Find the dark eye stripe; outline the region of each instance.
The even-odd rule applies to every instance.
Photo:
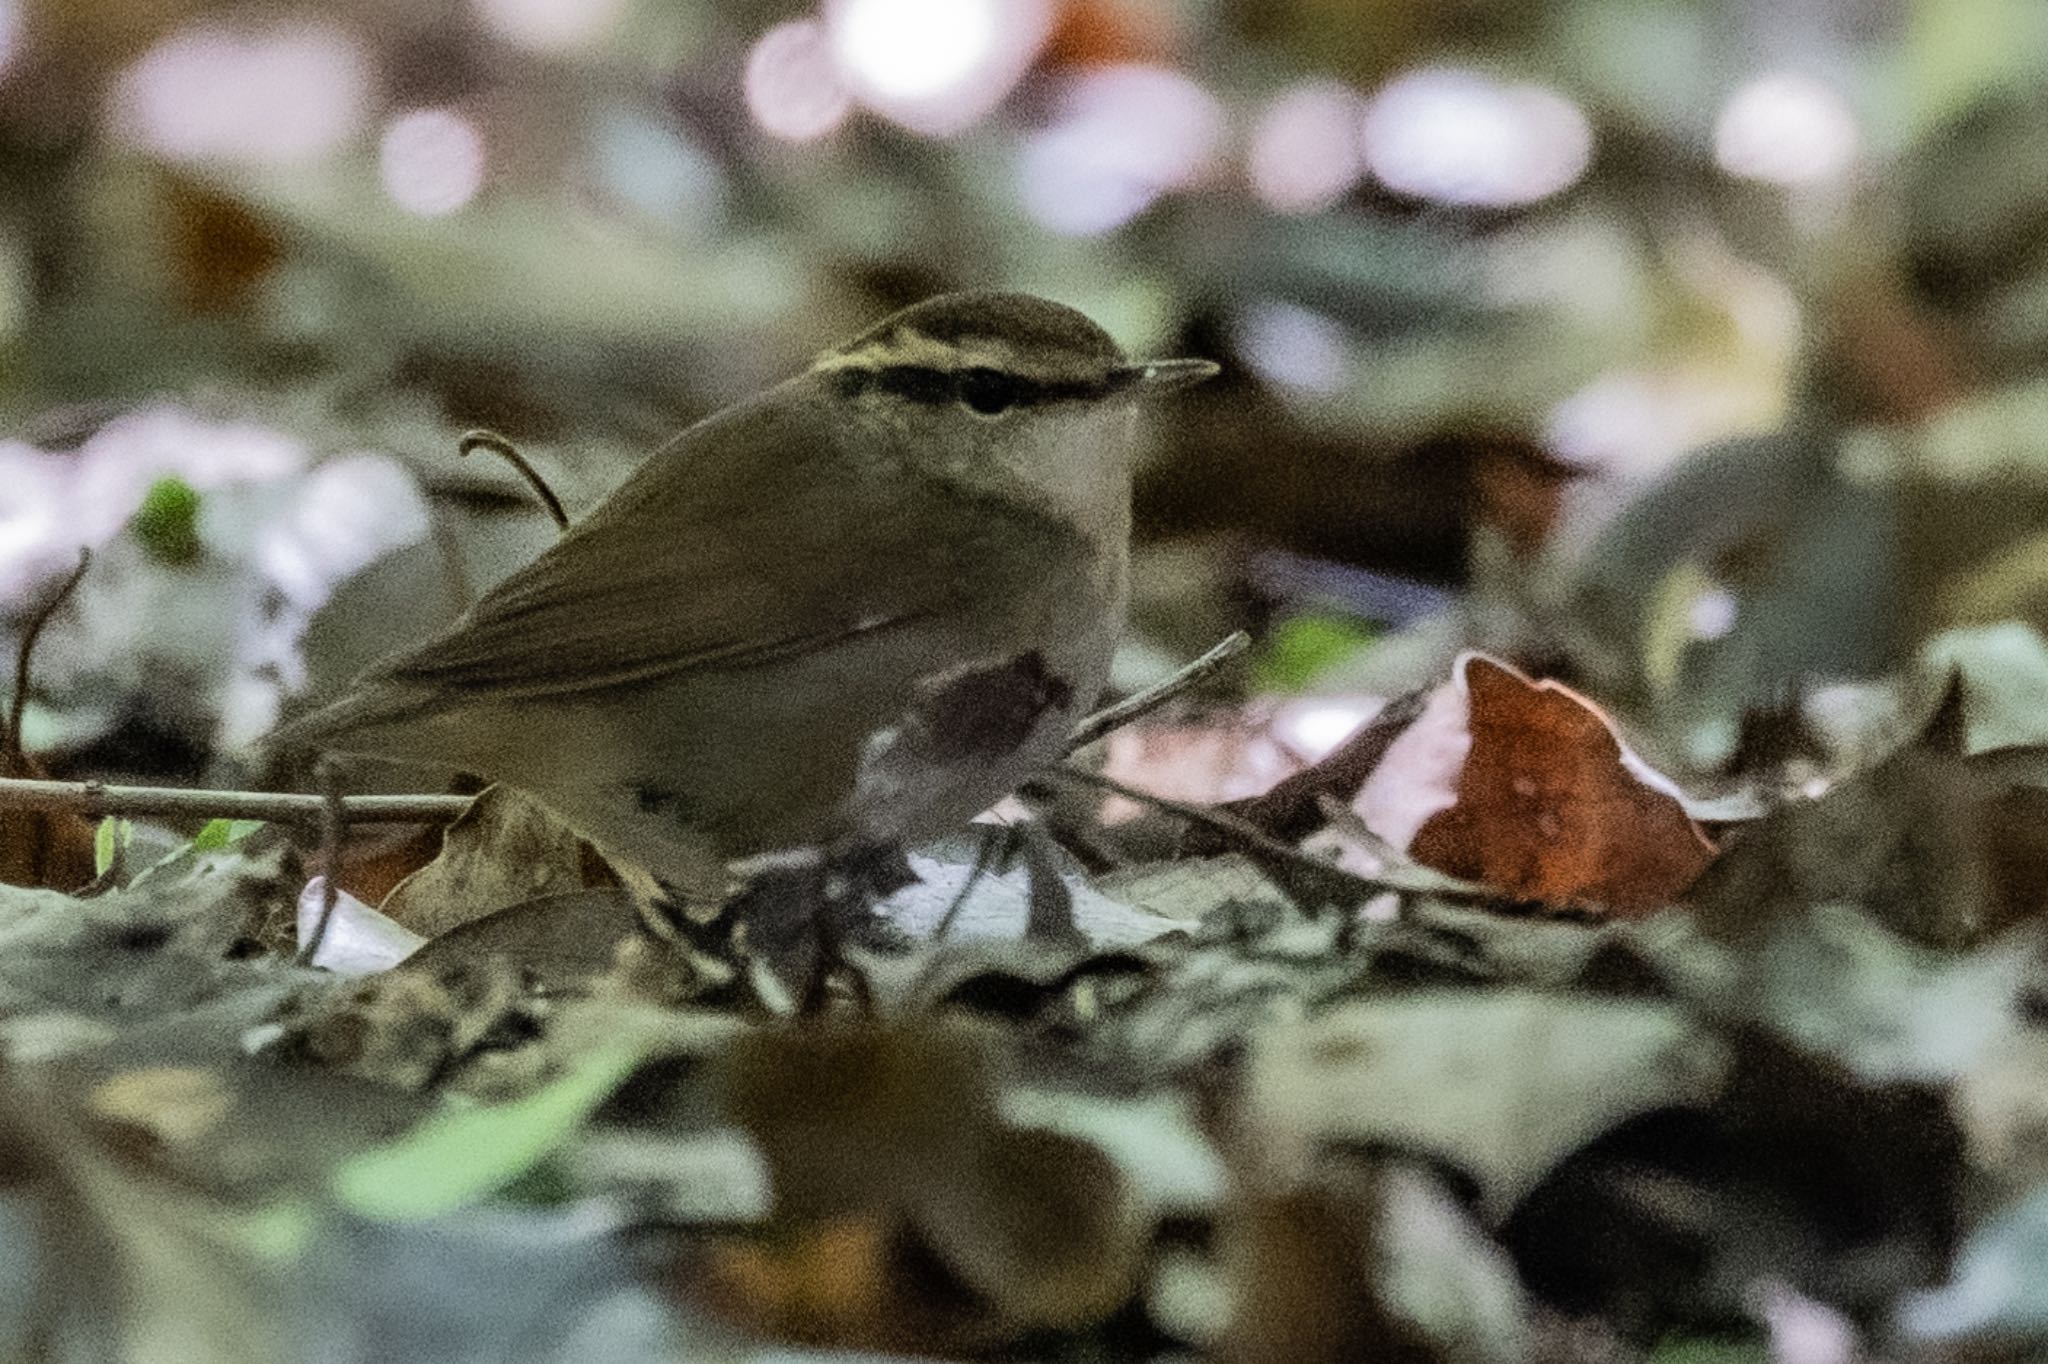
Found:
[[[833,380],[843,396],[852,397],[874,391],[886,392],[919,404],[938,406],[960,401],[960,393],[955,372],[934,367],[913,365],[887,365],[876,367],[847,366],[834,371]],[[1040,380],[1007,373],[1012,406],[1040,405],[1060,401],[1101,397],[1110,391],[1111,386],[1102,382]]]
[[[914,402],[929,405],[949,404],[955,400],[956,393],[952,375],[946,371],[930,367],[901,365],[882,367],[872,372],[874,387]]]

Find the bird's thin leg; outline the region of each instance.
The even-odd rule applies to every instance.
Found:
[[[951,931],[958,917],[982,880],[990,874],[1007,868],[1017,849],[1017,834],[1014,826],[1006,824],[978,826],[981,834],[975,860],[959,890],[950,902],[932,931],[931,938],[932,943],[942,942]]]
[[[873,1007],[864,977],[847,960],[843,951],[850,936],[874,940],[874,907],[881,900],[916,880],[900,848],[893,844],[860,843],[828,850],[817,865],[809,924],[813,955],[800,1010],[807,1016],[821,1011],[830,1001],[830,988],[836,980],[845,982],[864,1009]]]
[[[1058,849],[1048,830],[1036,820],[1029,820],[1015,826],[1016,847],[1024,859],[1028,888],[1025,936],[1032,940],[1065,945],[1084,944],[1086,940],[1076,921],[1072,894],[1060,871]]]
[[[821,1015],[829,1002],[832,979],[844,962],[839,919],[840,900],[851,890],[850,880],[821,861],[816,873],[814,910],[810,917],[813,948],[809,971],[799,1007],[799,1015],[808,1018]]]

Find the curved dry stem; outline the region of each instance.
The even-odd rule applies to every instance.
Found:
[[[14,678],[14,692],[7,713],[4,737],[0,737],[0,776],[13,776],[19,771],[22,757],[22,732],[32,670],[33,655],[43,631],[56,612],[77,588],[91,562],[91,550],[81,546],[78,565],[32,618],[24,631],[17,654]]]
[[[495,432],[476,428],[464,434],[458,441],[458,455],[465,457],[478,449],[485,449],[503,458],[519,473],[542,503],[560,531],[567,531],[569,519],[562,503],[547,482],[509,439]]]

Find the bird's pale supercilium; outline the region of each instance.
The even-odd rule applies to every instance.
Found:
[[[971,818],[1051,758],[1103,685],[1124,612],[1136,412],[1142,398],[1213,374],[1208,361],[1133,362],[1083,313],[1026,294],[958,293],[916,304],[822,355],[805,371],[687,428],[533,562],[487,593],[446,633],[369,671],[339,699],[285,727],[276,744],[425,759],[528,791],[617,861],[696,898],[723,894],[731,861],[773,851],[921,838]]]

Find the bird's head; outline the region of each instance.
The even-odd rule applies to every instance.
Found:
[[[886,429],[908,457],[972,477],[988,474],[1017,478],[1030,493],[1085,521],[1126,515],[1134,447],[1132,418],[1141,400],[1211,377],[1219,367],[1204,359],[1132,361],[1104,330],[1078,310],[1030,295],[998,291],[944,294],[904,309],[821,356],[812,367],[863,423]]]

